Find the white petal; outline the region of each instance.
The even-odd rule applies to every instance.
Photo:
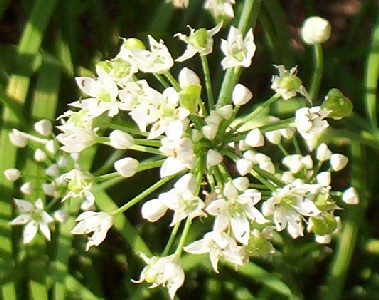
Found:
[[[235,236],[236,240],[245,245],[248,243],[250,230],[249,223],[246,217],[240,216],[234,216],[231,220],[231,228],[232,226],[233,235]]]
[[[34,221],[30,221],[25,227],[23,233],[23,243],[25,243],[26,244],[31,242],[35,236],[38,230],[38,223],[37,225]]]

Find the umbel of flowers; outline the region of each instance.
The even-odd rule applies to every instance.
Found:
[[[177,248],[167,247],[162,255],[150,257],[141,254],[147,265],[137,282],[146,281],[154,286],[165,285],[172,299],[186,277],[179,261],[183,250],[192,254],[208,253],[213,269],[218,273],[218,261],[226,261],[238,267],[246,263],[252,255],[271,255],[276,250],[270,240],[275,234],[287,234],[295,239],[308,232],[314,235],[317,242],[327,243],[338,230],[340,221],[337,213],[341,205],[358,203],[358,196],[353,186],[344,191],[333,191],[331,185],[332,173],[339,172],[347,166],[347,156],[333,152],[323,141],[323,136],[328,129],[330,118],[338,119],[349,115],[352,109],[350,101],[340,91],[333,89],[326,95],[322,106],[312,106],[308,93],[297,73],[296,67],[286,71],[284,66],[276,66],[278,74],[272,77],[271,87],[273,91],[272,98],[258,104],[245,116],[238,116],[240,107],[250,102],[253,96],[248,88],[236,81],[229,89],[227,98],[217,101],[212,86],[212,77],[208,68],[207,57],[214,49],[214,39],[223,26],[219,24],[213,29],[190,29],[188,35],[179,32],[176,36],[185,43],[186,49],[179,58],[174,59],[163,41],[148,36],[149,48],[137,39],[125,39],[118,54],[112,59],[96,64],[96,76],[75,78],[85,97],[71,104],[72,108],[59,117],[61,124],[56,138],[62,145],[61,150],[54,149],[54,155],[62,150],[67,163],[52,163],[46,170],[55,177],[46,188],[46,194],[54,200],[84,199],[82,210],[72,234],[89,234],[87,248],[99,245],[104,239],[115,218],[133,205],[139,204],[143,218],[148,222],[156,222],[167,213],[171,213],[172,240],[178,238]],[[115,211],[96,211],[96,200],[90,189],[98,182],[118,177],[128,178],[149,169],[159,169],[160,180]],[[220,67],[237,73],[251,65],[256,47],[251,28],[245,35],[231,25],[227,39],[221,39],[221,49],[224,54]],[[84,171],[75,159],[84,150],[96,144],[102,144],[125,152],[125,157],[115,157],[113,162],[114,172],[97,176]],[[26,224],[24,242],[30,242],[39,228],[46,237],[50,238],[49,224],[54,220],[43,209],[42,201],[38,200],[33,204],[24,200],[15,200],[21,214],[11,224]],[[276,101],[287,101],[295,96],[305,98],[308,105],[297,110],[294,117],[282,120],[272,117],[264,125],[256,121],[264,110]],[[193,241],[186,239],[192,224],[202,218],[209,218],[214,222],[204,235]],[[10,137],[20,148],[35,137],[15,130]],[[204,78],[182,64],[198,57],[202,60]],[[18,180],[17,170],[7,170],[8,180]],[[180,63],[181,68],[176,77],[169,72],[175,63]],[[131,155],[137,151],[147,154],[147,159],[139,160]],[[167,188],[153,199],[148,196],[162,186]],[[278,149],[271,158],[266,145]],[[152,81],[161,85],[161,89],[152,88]],[[45,147],[49,141],[39,140]]]

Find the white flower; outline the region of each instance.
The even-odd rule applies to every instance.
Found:
[[[4,171],[4,175],[7,180],[13,182],[17,180],[20,176],[21,175],[19,170],[14,168],[12,169],[7,169]]]
[[[302,94],[309,102],[310,98],[303,85],[300,79],[296,76],[297,70],[296,66],[292,68],[288,72],[283,65],[280,65],[275,67],[279,70],[279,76],[273,76],[272,81],[271,88],[285,100],[287,100],[293,97],[298,93]]]
[[[22,148],[26,146],[28,141],[28,139],[26,135],[22,132],[16,129],[13,129],[9,136],[11,143],[17,147]]]
[[[52,123],[48,120],[41,120],[37,122],[34,125],[35,130],[39,133],[44,136],[47,136],[51,134],[52,130]]]
[[[96,133],[91,129],[81,128],[77,127],[60,134],[57,136],[57,140],[64,145],[60,148],[64,151],[70,153],[78,153],[91,146],[95,143],[96,139]]]
[[[30,243],[33,239],[37,233],[38,229],[40,230],[47,240],[50,240],[50,230],[48,224],[52,222],[53,218],[43,210],[43,204],[41,199],[37,199],[33,206],[33,204],[27,201],[18,199],[13,199],[16,205],[21,214],[9,223],[11,225],[22,225],[26,224],[23,233],[23,243]]]
[[[166,212],[168,208],[174,211],[174,216],[171,225],[171,227],[187,217],[192,218],[206,215],[202,210],[204,206],[204,202],[195,194],[197,183],[195,177],[191,174],[187,174],[183,176],[175,183],[174,188],[167,192],[160,194],[158,198],[146,202],[142,208],[142,214],[143,218],[147,219],[151,222],[154,222],[160,219]]]
[[[230,19],[234,18],[234,13],[232,5],[235,4],[235,0],[206,0],[205,4],[204,5],[204,9],[209,10],[212,15],[214,19],[219,20],[219,18],[226,18]]]
[[[206,28],[201,28],[197,30],[190,28],[190,34],[191,35],[187,36],[178,32],[175,36],[176,36],[187,44],[187,48],[183,54],[183,55],[176,59],[176,61],[182,62],[192,57],[198,53],[201,55],[207,55],[212,52],[213,42],[213,36],[220,31],[221,27],[222,27],[222,23],[220,23],[215,27],[209,30],[204,29]]]
[[[303,226],[302,224],[303,216],[315,216],[321,213],[321,212],[316,206],[313,201],[317,194],[323,192],[327,193],[328,189],[324,191],[322,185],[314,184],[304,184],[299,181],[296,181],[287,185],[273,193],[271,197],[263,203],[262,210],[264,215],[267,216],[273,215],[276,228],[279,232],[287,227],[289,234],[294,238],[296,238],[303,235]]]
[[[333,171],[337,172],[341,170],[346,166],[348,162],[348,158],[345,156],[341,154],[332,154],[330,158],[330,165],[333,170]]]
[[[319,106],[309,108],[305,107],[301,108],[296,111],[295,124],[297,129],[304,139],[312,140],[318,135],[325,131],[329,125],[327,121],[323,119],[328,116],[329,112],[323,109]]]
[[[88,241],[86,247],[86,252],[92,246],[97,246],[104,240],[109,229],[113,223],[113,216],[105,212],[101,212],[85,211],[78,216],[76,220],[79,222],[71,231],[72,234],[88,234],[93,232],[92,236],[88,237]]]
[[[354,187],[351,187],[345,191],[344,192],[342,196],[342,200],[346,203],[348,204],[355,205],[359,203],[359,197],[358,193]]]
[[[329,38],[331,33],[331,26],[328,20],[322,18],[320,17],[314,16],[306,19],[302,26],[301,32],[301,36],[304,42],[311,45],[318,44],[326,42]]]
[[[264,137],[259,128],[255,128],[248,133],[245,139],[246,144],[252,147],[260,147],[264,145]]]
[[[160,171],[160,175],[162,178],[171,175],[178,173],[182,170],[191,168],[194,161],[195,157],[193,150],[193,146],[191,140],[186,137],[181,137],[184,133],[184,124],[180,122],[174,122],[168,125],[166,132],[166,137],[161,140],[162,145],[159,150],[168,157],[164,162],[161,167]]]
[[[259,210],[254,206],[261,200],[261,195],[259,191],[252,189],[247,189],[247,184],[242,184],[237,180],[233,180],[233,183],[229,182],[225,185],[223,192],[224,197],[213,201],[207,206],[206,211],[211,215],[215,216],[214,231],[221,232],[225,230],[228,226],[231,227],[233,234],[237,241],[245,245],[248,243],[250,232],[250,222],[256,222],[259,224],[263,224],[267,222]]]
[[[231,26],[228,36],[228,40],[221,40],[221,51],[225,54],[225,58],[221,62],[223,69],[239,66],[248,67],[251,65],[251,60],[254,55],[256,48],[254,41],[254,37],[251,28],[247,33],[243,40],[242,34],[238,29],[233,26]]]
[[[241,106],[249,102],[252,97],[253,96],[251,91],[248,88],[241,84],[237,84],[234,88],[233,90],[232,97],[233,104],[237,106]]]
[[[192,254],[196,254],[209,253],[212,266],[214,270],[218,273],[218,261],[222,258],[231,263],[237,266],[243,265],[245,261],[245,258],[243,254],[242,247],[237,245],[236,241],[225,233],[221,232],[211,231],[204,235],[203,239],[193,242],[185,247],[184,248],[185,251]]]
[[[159,73],[157,74],[168,72],[173,65],[174,62],[167,48],[161,39],[158,43],[152,36],[148,35],[149,44],[150,44],[151,51],[138,49],[131,49],[129,50],[131,54],[132,58],[136,63],[139,70],[146,73]]]
[[[140,283],[144,281],[152,284],[149,288],[154,288],[160,285],[167,287],[169,293],[170,299],[174,299],[176,292],[184,283],[185,275],[181,265],[180,264],[177,257],[173,255],[162,257],[158,257],[154,256],[149,258],[143,253],[140,254],[147,265],[142,271],[139,281],[133,281],[136,283]]]
[[[109,136],[110,140],[110,144],[113,148],[118,149],[127,149],[133,145],[134,141],[133,142],[133,137],[129,134],[120,130],[115,130],[111,132]]]
[[[137,160],[133,158],[128,157],[118,160],[114,163],[114,167],[117,172],[123,177],[132,177],[137,171],[138,164],[138,160]]]
[[[92,175],[90,173],[84,172],[78,169],[72,169],[72,170],[60,176],[59,179],[63,181],[63,182],[67,182],[67,189],[68,191],[61,201],[64,201],[70,198],[82,198],[90,206],[94,204],[95,198],[91,191],[92,187],[93,179]]]
[[[94,118],[98,116],[107,111],[110,117],[115,116],[119,110],[119,106],[123,104],[117,99],[118,93],[118,89],[117,85],[107,73],[103,72],[99,72],[99,77],[95,78],[87,77],[76,77],[76,81],[79,88],[86,94],[90,96],[90,98],[82,99],[82,100],[71,103],[72,106],[80,108],[86,110],[88,115]]]

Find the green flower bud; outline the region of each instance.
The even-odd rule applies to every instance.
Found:
[[[345,96],[337,89],[331,89],[325,98],[325,100],[322,104],[321,107],[327,110],[331,111],[329,115],[329,117],[340,118],[349,116],[351,114],[353,106],[352,103],[349,98]]]
[[[140,40],[136,38],[129,38],[124,40],[123,47],[127,49],[134,50],[132,49],[139,50],[145,50],[146,48],[143,42]]]
[[[330,214],[327,215],[322,217],[313,217],[311,218],[312,230],[315,234],[322,236],[324,235],[331,234],[337,229],[338,224],[334,216]]]
[[[180,106],[185,108],[189,110],[192,113],[196,113],[197,109],[197,104],[200,98],[201,90],[201,86],[199,85],[190,85],[180,91],[179,96]]]
[[[189,41],[188,39],[189,44],[190,44],[196,48],[200,48],[201,49],[206,47],[207,45],[208,33],[206,29],[205,28],[201,28],[197,30],[189,36]]]

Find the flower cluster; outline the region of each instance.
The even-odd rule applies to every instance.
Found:
[[[272,77],[273,97],[257,105],[245,116],[238,116],[240,107],[249,103],[254,95],[247,87],[236,81],[230,87],[222,101],[214,101],[210,73],[207,67],[207,56],[213,52],[213,38],[221,31],[221,23],[212,29],[190,29],[189,35],[178,33],[177,37],[186,44],[186,51],[178,58],[174,59],[163,41],[148,36],[149,49],[138,39],[125,39],[116,57],[96,64],[96,77],[79,77],[75,80],[85,97],[71,104],[72,108],[59,117],[61,124],[56,139],[62,144],[61,151],[69,153],[71,170],[61,171],[62,163],[51,163],[46,172],[55,178],[49,186],[49,196],[64,201],[70,198],[83,199],[82,207],[85,211],[79,215],[73,234],[93,234],[88,238],[87,248],[99,245],[104,239],[116,216],[141,201],[164,184],[171,182],[170,186],[156,197],[145,202],[141,207],[143,218],[150,222],[156,222],[171,210],[173,214],[172,222],[174,239],[181,223],[185,223],[176,251],[168,248],[164,255],[151,257],[142,256],[147,265],[137,282],[147,281],[154,287],[161,285],[167,286],[171,299],[184,281],[184,273],[180,263],[180,256],[183,250],[192,254],[209,253],[212,268],[218,273],[218,261],[224,260],[238,267],[246,263],[251,256],[270,255],[275,251],[271,238],[286,231],[291,238],[303,236],[306,231],[314,234],[316,241],[326,243],[338,231],[340,220],[337,211],[345,204],[358,204],[358,195],[353,187],[345,187],[346,191],[333,191],[331,184],[332,173],[342,171],[349,161],[345,155],[333,152],[323,141],[323,136],[329,127],[329,119],[345,117],[351,112],[351,102],[337,90],[331,90],[321,106],[311,106],[310,101],[304,101],[308,106],[298,109],[293,118],[282,120],[272,117],[270,122],[259,124],[255,121],[265,108],[277,101],[287,101],[296,96],[309,100],[308,94],[294,68],[287,70],[282,66],[277,66],[279,74]],[[96,200],[91,190],[99,181],[117,178],[129,178],[141,171],[159,168],[160,181],[114,212],[95,212]],[[227,39],[220,42],[224,56],[221,62],[221,68],[239,70],[250,66],[256,49],[252,28],[245,33],[232,26]],[[119,151],[124,156],[114,155],[108,163],[115,171],[111,173],[92,174],[84,170],[74,158],[94,144],[102,144]],[[22,213],[11,224],[27,224],[24,242],[30,242],[38,227],[48,239],[48,225],[52,220],[43,210],[42,201],[36,201],[35,206],[16,199],[16,204]],[[201,58],[205,76],[204,82],[192,69],[182,66],[177,78],[170,73],[175,61],[180,63],[197,57]],[[189,243],[186,239],[193,223],[200,218],[210,218],[212,224],[204,235]],[[14,130],[11,140],[22,147],[31,136]],[[207,5],[223,5],[228,8],[235,1],[207,1]],[[154,88],[149,79],[157,79],[163,89]],[[14,178],[18,177],[17,170],[8,170],[7,177]],[[137,151],[146,154],[144,160],[133,155]],[[173,1],[178,5],[186,5],[186,1]],[[61,184],[66,192],[59,192]]]

